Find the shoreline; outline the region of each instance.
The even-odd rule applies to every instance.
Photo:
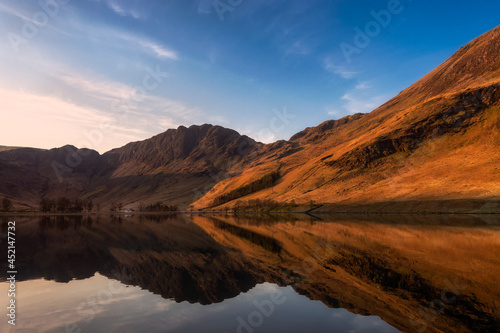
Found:
[[[197,210],[183,210],[172,212],[143,212],[139,211],[117,212],[104,211],[98,212],[46,212],[30,211],[0,212],[0,216],[17,216],[21,215],[36,216],[53,216],[62,215],[66,216],[73,215],[77,216],[108,215],[165,215],[184,214],[189,215],[194,214],[246,215],[247,214],[257,215],[282,214],[329,215],[333,214],[358,215],[500,215],[500,200],[460,199],[454,200],[431,200],[391,201],[367,203],[319,203],[312,207],[308,204],[298,205],[288,210],[273,210],[268,207],[263,207],[259,210],[246,210],[242,209],[238,211],[217,209],[212,208]]]

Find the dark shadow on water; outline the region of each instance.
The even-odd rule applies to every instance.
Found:
[[[282,251],[282,247],[280,243],[274,238],[262,235],[247,229],[236,226],[217,219],[213,219],[213,223],[215,227],[221,230],[226,231],[236,236],[247,240],[267,250],[278,254]]]

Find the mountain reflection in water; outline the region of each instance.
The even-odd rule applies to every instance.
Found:
[[[16,254],[18,293],[18,328],[61,332],[71,330],[112,332],[114,328],[129,331],[216,332],[299,332],[307,328],[316,332],[348,331],[354,329],[369,332],[459,332],[498,332],[499,326],[500,227],[494,217],[453,216],[334,216],[322,219],[305,216],[272,217],[260,216],[236,217],[219,215],[113,216],[60,216],[2,218],[2,234],[6,233],[7,221],[16,219]],[[90,306],[88,295],[98,295],[100,291],[106,305]],[[62,305],[46,313],[35,307],[56,301]],[[181,319],[188,315],[199,320],[190,320],[190,327]],[[135,300],[133,309],[124,306],[130,298]],[[7,271],[4,259],[1,274]],[[6,253],[6,244],[2,242],[2,253]],[[7,285],[2,283],[2,294]]]

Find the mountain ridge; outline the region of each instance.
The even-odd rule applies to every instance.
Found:
[[[13,200],[15,204],[24,209],[36,209],[40,200],[45,197],[52,198],[63,196],[72,198],[93,199],[107,205],[120,200],[121,191],[140,196],[146,194],[156,201],[170,201],[174,204],[184,204],[193,201],[194,195],[200,195],[213,180],[213,174],[223,178],[230,168],[234,168],[255,147],[261,145],[249,137],[239,135],[236,131],[208,124],[198,126],[194,125],[187,128],[181,125],[177,130],[171,129],[145,140],[130,143],[122,147],[111,150],[101,155],[97,151],[86,149],[79,149],[71,145],[50,149],[22,148],[0,150],[0,175],[5,181],[0,184],[0,193]],[[139,193],[132,190],[140,187]],[[181,186],[181,182],[186,182],[187,186]],[[135,154],[136,149],[140,150],[140,154]],[[141,197],[141,201],[151,202]],[[199,189],[193,194],[194,189]]]
[[[497,147],[500,143],[500,26],[470,42],[441,65],[371,113],[350,115],[337,120],[330,120],[298,132],[289,139],[267,144],[260,143],[231,129],[207,124],[171,129],[143,141],[133,142],[102,154],[68,145],[48,150],[0,146],[0,175],[5,181],[0,184],[0,193],[12,199],[18,207],[36,209],[39,200],[45,197],[68,196],[94,200],[109,205],[118,200],[128,207],[136,208],[142,203],[164,202],[199,209],[232,209],[238,201],[261,200],[306,204],[312,202],[340,205],[373,204],[379,202],[418,202],[433,200],[500,200],[500,159]],[[217,198],[237,189],[246,187],[273,172],[280,176],[271,186],[250,191],[238,198],[214,207]]]

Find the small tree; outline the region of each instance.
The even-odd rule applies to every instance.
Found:
[[[71,200],[66,197],[59,197],[57,200],[57,210],[61,212],[63,212],[68,211],[71,205]]]
[[[70,208],[71,211],[76,212],[82,212],[84,209],[84,202],[83,204],[82,200],[75,198],[72,205]]]
[[[86,204],[86,208],[88,212],[91,212],[92,210],[94,205],[92,200],[89,200]]]
[[[12,201],[8,198],[5,197],[2,202],[2,209],[3,211],[8,212],[12,210],[13,206]]]
[[[50,212],[53,208],[53,204],[52,200],[51,200],[47,198],[43,198],[40,203],[40,211],[43,212]]]
[[[239,213],[241,205],[241,203],[238,199],[233,207],[233,212],[237,214],[238,213]]]

